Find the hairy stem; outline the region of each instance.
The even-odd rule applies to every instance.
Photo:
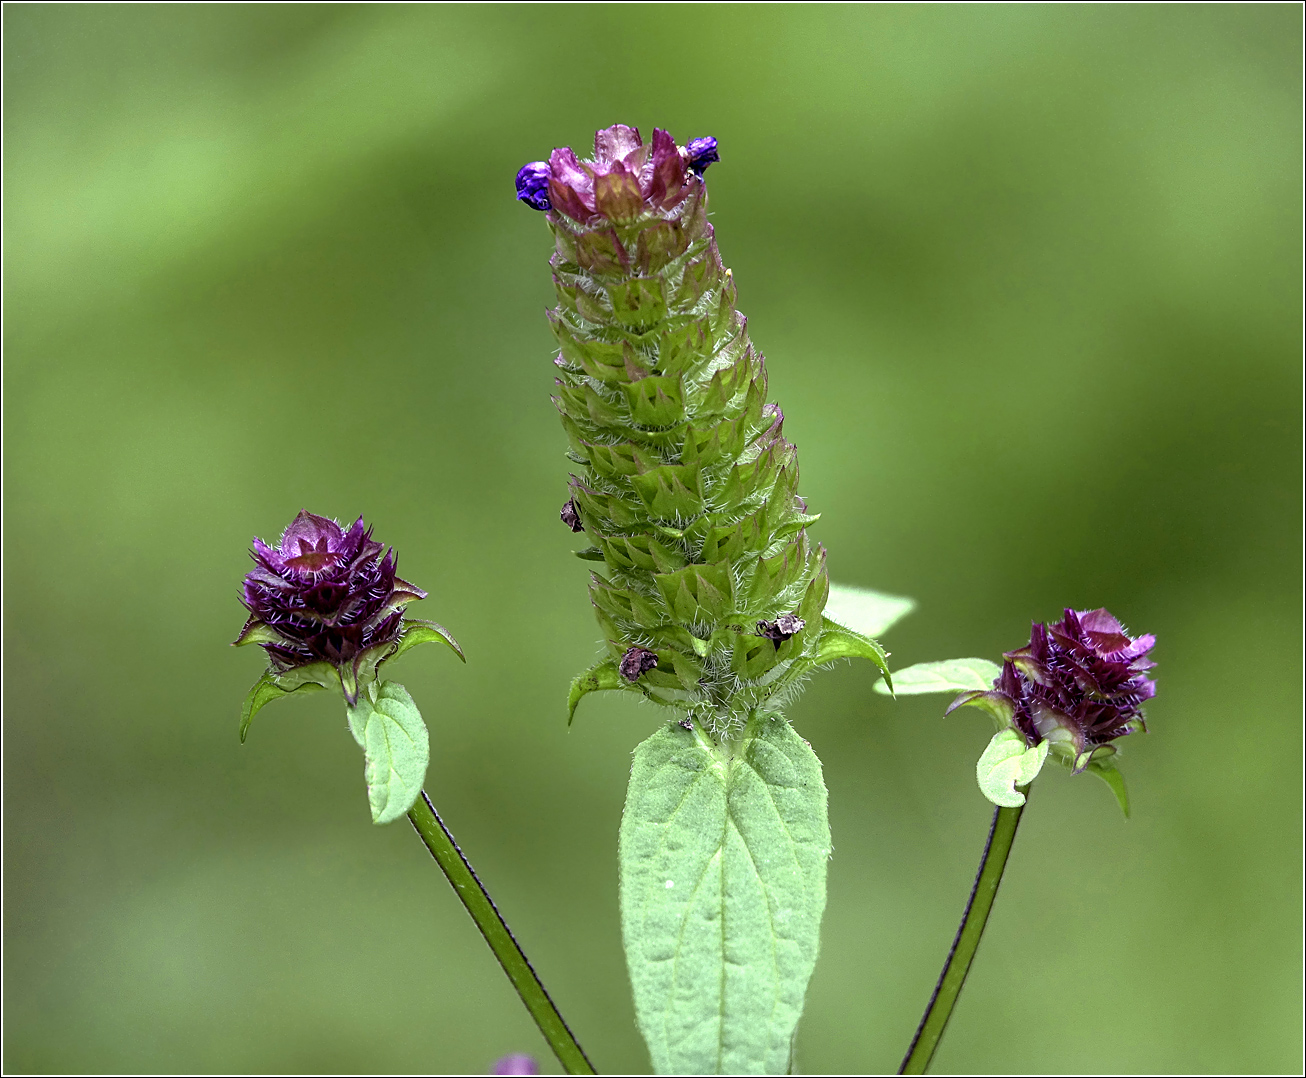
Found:
[[[956,935],[934,991],[908,1051],[899,1069],[898,1074],[925,1074],[940,1042],[967,976],[986,925],[1025,806],[1015,808],[1001,807],[995,809],[985,848],[968,902]]]
[[[407,814],[415,829],[442,870],[503,968],[541,1032],[567,1073],[591,1075],[596,1073],[490,896],[424,791]]]

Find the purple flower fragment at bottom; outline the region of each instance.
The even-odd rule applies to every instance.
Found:
[[[495,1062],[492,1074],[497,1075],[535,1075],[539,1073],[538,1066],[535,1061],[530,1055],[522,1053],[515,1053],[504,1056]]]

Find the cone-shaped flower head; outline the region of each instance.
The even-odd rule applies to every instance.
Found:
[[[981,694],[1010,714],[1012,724],[1032,747],[1047,739],[1055,752],[1072,760],[1078,771],[1117,738],[1146,728],[1141,706],[1155,695],[1156,685],[1145,673],[1156,664],[1145,658],[1156,642],[1151,634],[1131,638],[1118,620],[1105,609],[1078,611],[1066,609],[1062,620],[1048,625],[1034,623],[1029,645],[1004,654],[1004,665],[991,693]]]
[[[255,537],[251,553],[255,566],[244,579],[242,600],[250,615],[237,643],[258,643],[267,652],[272,669],[279,674],[324,662],[336,669],[348,696],[364,664],[374,666],[398,641],[402,631],[402,606],[427,595],[423,590],[395,576],[396,556],[375,539],[360,517],[347,531],[334,521],[301,510],[274,548]]]
[[[558,343],[556,397],[576,473],[562,520],[595,544],[581,555],[605,566],[591,578],[590,595],[609,645],[607,667],[578,680],[579,689],[624,687],[689,712],[715,733],[727,733],[767,700],[775,708],[816,661],[828,588],[823,549],[809,541],[806,528],[815,520],[797,493],[797,452],[782,434],[783,414],[767,400],[766,364],[750,340],[731,274],[722,263],[708,215],[704,169],[718,158],[715,138],[696,139],[684,148],[660,128],[646,144],[636,129],[618,124],[595,133],[593,155],[584,159],[568,148],[554,149],[547,163],[547,218],[557,244],[551,262],[560,305],[549,315]],[[542,168],[529,164],[518,177],[519,190],[537,191]]]

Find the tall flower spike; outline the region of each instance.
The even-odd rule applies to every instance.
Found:
[[[591,679],[590,687],[627,688],[687,710],[716,735],[728,734],[765,700],[777,704],[818,655],[828,583],[824,549],[808,540],[807,528],[815,519],[797,493],[797,450],[782,436],[783,414],[767,398],[766,368],[735,305],[735,285],[716,247],[702,171],[718,158],[715,138],[696,139],[683,149],[660,128],[646,144],[636,129],[619,124],[595,133],[593,157],[581,160],[571,149],[555,149],[548,161],[548,220],[557,243],[551,262],[560,303],[550,317],[559,348],[555,398],[577,467],[563,521],[588,533],[595,545],[585,556],[603,560],[607,571],[592,575],[591,598],[606,638],[614,677]]]

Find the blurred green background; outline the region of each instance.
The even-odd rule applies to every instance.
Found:
[[[328,696],[270,707],[239,746],[237,712],[262,656],[227,648],[243,620],[236,596],[252,534],[274,539],[299,509],[370,520],[431,598],[414,611],[451,626],[470,661],[429,648],[400,668],[433,730],[430,790],[602,1071],[645,1070],[619,947],[614,847],[631,751],[659,719],[627,698],[590,697],[567,732],[567,681],[595,655],[597,635],[573,538],[557,520],[569,467],[551,393],[549,240],[542,218],[512,200],[514,170],[617,120],[722,142],[710,179],[718,235],[795,442],[835,579],[917,597],[920,609],[887,638],[896,664],[1010,649],[1064,605],[1104,606],[1158,636],[1160,694],[1124,760],[1136,812],[1126,824],[1102,784],[1056,770],[1040,783],[974,974],[936,1062],[941,1072],[1300,1071],[1301,1059],[1300,8],[1295,5],[1182,7],[22,6],[5,6],[4,1063],[6,1071],[482,1071],[514,1049],[555,1064],[459,905],[409,828],[369,824],[360,755]],[[972,767],[991,730],[977,712],[941,719],[941,699],[884,700],[866,663],[819,676],[792,714],[825,762],[835,846],[822,949],[797,1047],[804,1072],[892,1070],[912,1035],[963,906],[989,818]]]

